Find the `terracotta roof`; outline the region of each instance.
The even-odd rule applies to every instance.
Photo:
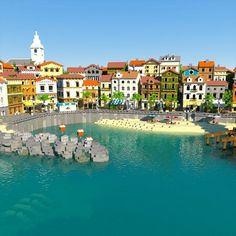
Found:
[[[99,69],[101,68],[97,65],[95,64],[91,64],[84,69],[86,69],[91,67],[95,67],[95,68]]]
[[[36,78],[35,74],[16,74],[17,79],[22,80],[32,80],[36,79]]]
[[[198,75],[194,76],[183,76],[182,81],[183,83],[187,82],[187,78],[191,78],[192,79],[192,83],[205,83],[205,79],[202,77]],[[198,78],[202,78],[203,80],[203,82],[198,82]]]
[[[48,79],[47,80],[55,81],[56,83],[56,79],[49,77],[40,77],[35,79],[37,83],[38,82],[44,80]]]
[[[215,67],[214,71],[217,72],[227,72],[230,70],[225,67],[223,67],[217,66],[219,67]]]
[[[107,71],[107,67],[101,67],[102,71],[105,72]]]
[[[137,60],[132,60],[129,62],[129,66],[134,67],[143,66],[145,64],[145,60],[141,60],[135,59]]]
[[[56,79],[82,79],[85,77],[79,74],[64,74],[56,77],[58,78]]]
[[[182,66],[182,71],[185,71],[189,69],[193,69],[198,71],[198,67],[196,66],[192,66],[188,65],[190,66]]]
[[[99,84],[99,82],[95,80],[84,80],[83,82],[83,86],[98,86]]]
[[[126,67],[127,63],[128,62],[108,62],[107,68],[110,69],[121,69]]]
[[[163,74],[167,72],[172,72],[178,75],[180,74],[176,71],[171,69],[170,69],[165,71],[161,74]]]
[[[144,63],[147,64],[149,62],[155,62],[157,64],[162,64],[160,62],[153,58],[151,58]]]
[[[85,69],[82,67],[68,67],[67,70],[67,72],[72,73],[84,73]]]
[[[51,64],[54,64],[60,66],[64,66],[62,64],[52,61],[49,61],[42,63],[38,65],[39,67]]]
[[[115,74],[114,74],[112,78],[116,79],[120,78],[121,79],[136,79],[138,77],[139,73],[140,72],[134,71],[124,71],[126,72],[120,71],[122,72],[118,72]],[[117,76],[118,73],[119,73],[123,76],[119,77]]]
[[[209,86],[228,86],[228,82],[226,81],[208,81],[205,83]]]
[[[13,65],[7,63],[3,63],[3,69],[14,69]]]
[[[108,75],[103,75],[101,76],[101,80],[99,81],[104,82],[111,82],[112,76],[112,74]]]
[[[145,76],[141,78],[141,84],[145,84],[146,83],[150,80],[151,80],[155,83],[153,84],[160,84],[160,82],[157,78],[148,76]]]
[[[214,67],[215,66],[215,62],[213,61],[199,61],[198,66],[199,67],[207,67],[205,68]]]
[[[8,80],[13,79],[17,79],[16,76],[16,72],[14,71],[4,71],[2,75],[4,78]]]
[[[24,66],[17,66],[17,69],[20,71],[41,71],[39,67],[34,65],[26,65]],[[29,66],[36,67],[33,69],[27,69],[27,67],[31,67]]]

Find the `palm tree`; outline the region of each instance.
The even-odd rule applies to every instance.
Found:
[[[103,94],[100,96],[100,101],[103,101],[104,105],[105,107],[106,105],[110,99],[107,95]]]
[[[83,92],[82,96],[84,101],[85,101],[86,101],[87,107],[88,109],[88,99],[90,99],[92,95],[91,92],[87,91],[86,91],[84,92]],[[83,107],[84,105],[85,102],[83,102]]]
[[[135,103],[135,110],[137,107],[137,102],[139,106],[139,103],[142,99],[142,95],[141,95],[137,93],[136,93],[134,94],[133,95],[133,96],[131,100],[133,100]]]
[[[38,100],[42,101],[43,105],[44,107],[47,100],[48,102],[50,99],[50,98],[47,94],[43,94],[43,95],[38,96]],[[48,110],[48,107],[47,108]]]

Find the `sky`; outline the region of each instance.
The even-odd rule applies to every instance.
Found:
[[[181,55],[182,65],[195,64],[200,60],[215,60],[217,64],[226,66],[231,69],[236,66],[236,0],[144,0],[118,0],[114,1],[102,0],[83,0],[42,0],[38,1],[20,0],[0,1],[1,12],[0,17],[1,22],[0,39],[0,59],[7,60],[11,58],[30,58],[30,45],[33,39],[34,31],[38,31],[42,42],[45,48],[45,54],[46,60],[53,60],[68,66],[85,66],[92,63],[105,66],[108,61],[127,61],[133,59],[145,59],[154,58],[158,59],[163,55],[170,54]]]

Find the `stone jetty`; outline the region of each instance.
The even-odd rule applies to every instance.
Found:
[[[45,157],[49,158],[60,157],[67,160],[72,160],[76,161],[80,163],[86,163],[90,161],[97,162],[105,162],[109,161],[109,157],[108,150],[104,146],[97,142],[93,142],[93,138],[89,137],[85,139],[80,139],[64,135],[59,138],[55,135],[50,133],[42,133],[34,135],[30,133],[19,133],[21,132],[10,133],[0,132],[0,153],[15,153],[21,156],[31,156],[35,157],[38,156]]]

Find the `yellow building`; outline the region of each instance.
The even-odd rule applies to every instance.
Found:
[[[144,69],[143,72],[145,76],[150,76],[155,77],[160,76],[160,62],[159,62],[156,60],[152,58],[145,62],[144,66],[143,64]]]
[[[41,71],[41,73],[40,73],[42,77],[47,77],[56,78],[58,76],[63,74],[63,65],[52,61],[48,61],[38,65],[40,67]]]

